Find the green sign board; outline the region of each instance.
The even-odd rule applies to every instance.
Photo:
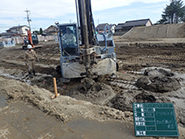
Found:
[[[134,124],[135,126],[135,135],[138,136],[165,136],[178,137],[179,135],[174,108],[174,107],[172,103],[133,103]]]

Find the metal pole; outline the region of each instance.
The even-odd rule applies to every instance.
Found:
[[[76,10],[77,22],[78,27],[80,27],[80,23],[78,22],[80,22],[79,15],[79,9],[78,2],[79,1],[75,0],[76,8]]]
[[[83,32],[83,30],[82,23],[83,25],[82,20],[82,8],[81,7],[82,3],[81,5],[82,1],[80,0],[78,0],[78,9],[79,13],[80,25],[79,24],[81,37],[82,44],[84,44],[84,40],[82,32]]]
[[[84,40],[85,50],[89,49],[89,45],[88,34],[87,19],[86,8],[87,10],[86,5],[86,0],[78,0],[80,1],[81,13],[81,15],[80,13],[82,21],[81,28],[83,28],[83,31],[81,33],[83,37]],[[87,51],[85,51],[85,59],[84,64],[86,68],[86,73],[87,77],[91,77],[90,66],[90,55],[87,54]]]

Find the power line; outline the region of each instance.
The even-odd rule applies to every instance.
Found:
[[[32,14],[33,14],[43,17],[51,19],[55,19],[55,17],[50,17],[40,14],[32,12]],[[22,12],[20,13],[24,12],[21,10],[13,10],[1,9],[0,7],[0,11],[4,11],[17,12]],[[29,10],[27,11],[29,12],[31,11]],[[27,10],[25,10],[26,13]]]
[[[0,9],[0,11],[6,11],[19,12],[24,12],[21,10],[10,10],[4,9]]]
[[[52,17],[54,18],[50,17],[36,13],[32,12],[33,14],[43,17],[51,19],[56,19],[54,17]]]

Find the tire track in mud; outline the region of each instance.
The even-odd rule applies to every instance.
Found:
[[[126,80],[122,78],[118,77],[116,78],[109,78],[105,79],[109,82],[109,84],[114,86],[115,87],[119,87],[120,89],[121,91],[121,89],[132,90],[136,90],[140,89],[136,86],[137,78],[133,80]],[[136,75],[140,75],[138,76],[144,75],[144,72],[138,71],[126,71],[125,73],[128,75],[133,75],[131,74]]]
[[[130,89],[128,90],[132,89],[130,90],[134,89],[137,90],[138,89],[135,85],[136,81],[132,81],[120,80],[121,79],[117,80],[119,79],[111,81],[110,80],[110,84],[113,85],[120,87],[122,89]]]

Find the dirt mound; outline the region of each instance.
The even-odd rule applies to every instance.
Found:
[[[81,80],[81,84],[70,92],[68,95],[74,98],[83,100],[88,101],[92,102],[91,103],[103,105],[107,103],[111,99],[116,95],[110,86],[103,83],[99,83],[94,81],[94,80],[87,78],[85,78]]]
[[[156,102],[156,98],[151,94],[148,93],[144,91],[140,92],[142,91],[125,91],[127,92],[122,92],[115,96],[111,101],[111,104],[112,102],[114,108],[124,111],[133,111],[132,108],[132,103],[151,103]]]
[[[137,101],[139,103],[152,103],[156,102],[156,98],[152,95],[148,94],[144,92],[143,92],[139,94],[134,97]]]
[[[181,88],[181,84],[179,83],[178,79],[174,78],[171,77],[175,74],[167,70],[159,68],[155,68],[157,69],[148,69],[144,72],[146,76],[142,77],[138,79],[136,84],[138,88],[142,88],[149,91],[161,93],[173,91],[175,91]]]
[[[10,103],[12,102],[10,101],[18,101],[22,100],[30,103],[37,107],[44,112],[49,115],[55,116],[57,119],[63,122],[66,122],[76,117],[80,116],[86,118],[95,119],[99,121],[106,120],[123,120],[131,122],[133,121],[133,117],[131,112],[124,112],[111,108],[104,106],[94,105],[91,103],[86,101],[78,100],[75,99],[67,96],[63,96],[61,95],[55,99],[51,99],[51,98],[54,94],[47,90],[42,88],[38,88],[37,86],[32,86],[15,80],[5,79],[1,77],[0,78],[0,94],[4,94]]]
[[[133,28],[128,32],[121,37],[122,38],[133,38],[137,39],[138,38],[142,39],[155,38],[181,38],[185,37],[185,31],[184,33],[185,27],[185,23],[180,23],[182,24],[171,24],[161,25],[157,25],[146,27],[135,27]]]
[[[141,77],[137,82],[137,86],[140,88],[142,88],[149,91],[161,93],[173,91],[175,91],[181,88],[181,86],[179,82],[175,79],[170,78],[166,77],[161,78],[159,77]]]
[[[185,103],[178,99],[176,98],[178,94],[181,94],[181,91],[175,92],[173,92],[173,91],[168,94],[169,93],[159,93],[151,92],[143,90],[142,91],[138,90],[134,90],[130,91],[123,91],[118,94],[111,100],[112,106],[112,107],[120,110],[124,112],[125,111],[133,111],[132,106],[133,103],[173,103],[175,107],[177,121],[181,126],[185,126],[185,112],[184,108],[180,108],[179,105],[180,104]],[[184,93],[184,89],[183,88],[182,93]]]

